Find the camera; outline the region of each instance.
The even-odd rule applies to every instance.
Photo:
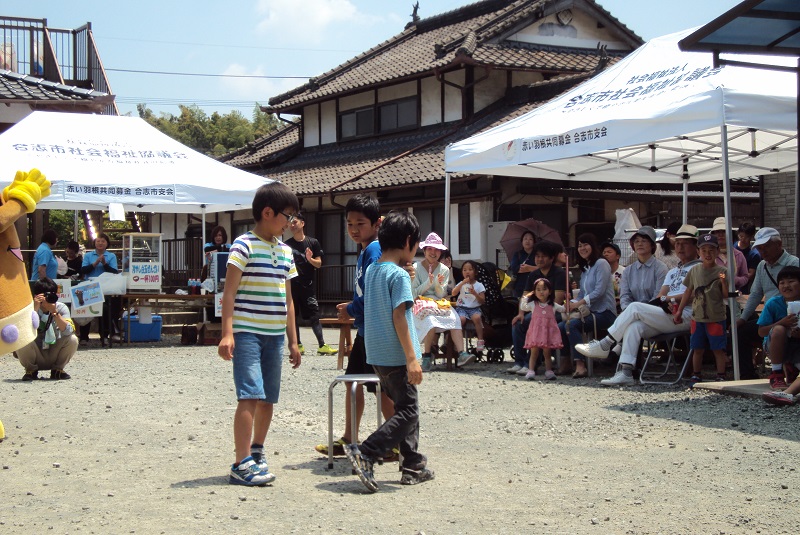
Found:
[[[54,292],[47,292],[49,293],[45,293],[45,301],[50,304],[55,304],[58,300],[58,294]]]

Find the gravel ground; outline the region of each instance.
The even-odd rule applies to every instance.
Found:
[[[331,471],[312,446],[326,441],[326,388],[336,374],[334,357],[307,355],[298,371],[284,367],[283,390],[266,446],[277,481],[267,488],[232,487],[226,483],[228,466],[233,461],[231,424],[235,404],[230,366],[216,356],[216,347],[181,347],[173,336],[158,343],[111,349],[82,348],[69,367],[72,381],[21,383],[22,369],[12,356],[0,357],[0,415],[8,436],[0,446],[0,485],[4,498],[0,511],[0,531],[8,533],[393,533],[405,534],[470,533],[797,533],[798,481],[796,467],[799,456],[798,408],[769,408],[760,402],[676,387],[601,388],[596,379],[527,382],[502,373],[509,364],[476,363],[459,372],[436,371],[426,375],[421,390],[421,446],[437,479],[415,487],[400,486],[396,462],[375,468],[381,491],[369,495],[342,458]],[[335,431],[342,430],[343,391],[337,390]],[[374,405],[368,403],[362,434],[374,427]]]

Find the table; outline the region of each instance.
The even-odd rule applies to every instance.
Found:
[[[343,369],[344,358],[349,357],[352,346],[351,337],[351,328],[354,323],[354,318],[350,318],[343,320],[336,318],[320,318],[320,324],[324,326],[340,326],[340,331],[337,361],[337,370]]]
[[[156,311],[162,308],[195,310],[200,314],[202,322],[202,312],[208,306],[213,305],[214,299],[214,294],[189,295],[137,293],[138,294],[124,294],[119,296],[124,311],[128,311],[132,305],[137,307],[146,306],[152,307]],[[130,334],[130,323],[131,313],[127,314],[127,328],[126,332]],[[130,335],[125,342],[130,343]]]

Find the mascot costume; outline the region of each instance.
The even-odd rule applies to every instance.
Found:
[[[21,253],[21,247],[14,223],[27,213],[34,212],[39,201],[50,194],[50,182],[35,168],[28,172],[18,171],[14,180],[10,185],[4,188],[0,197],[0,289],[0,355],[4,355],[20,349],[35,340],[39,321],[35,312],[25,265]],[[0,441],[4,438],[2,424],[0,422]]]

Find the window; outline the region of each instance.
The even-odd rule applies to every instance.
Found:
[[[405,129],[417,127],[417,99],[414,98],[390,102],[380,105],[380,132],[387,132]]]
[[[366,108],[345,113],[340,116],[341,139],[349,139],[374,134],[374,108]]]
[[[470,207],[468,203],[460,203],[458,206],[458,223],[459,233],[458,238],[459,250],[458,248],[459,255],[470,254],[471,252],[471,240],[470,217]]]

